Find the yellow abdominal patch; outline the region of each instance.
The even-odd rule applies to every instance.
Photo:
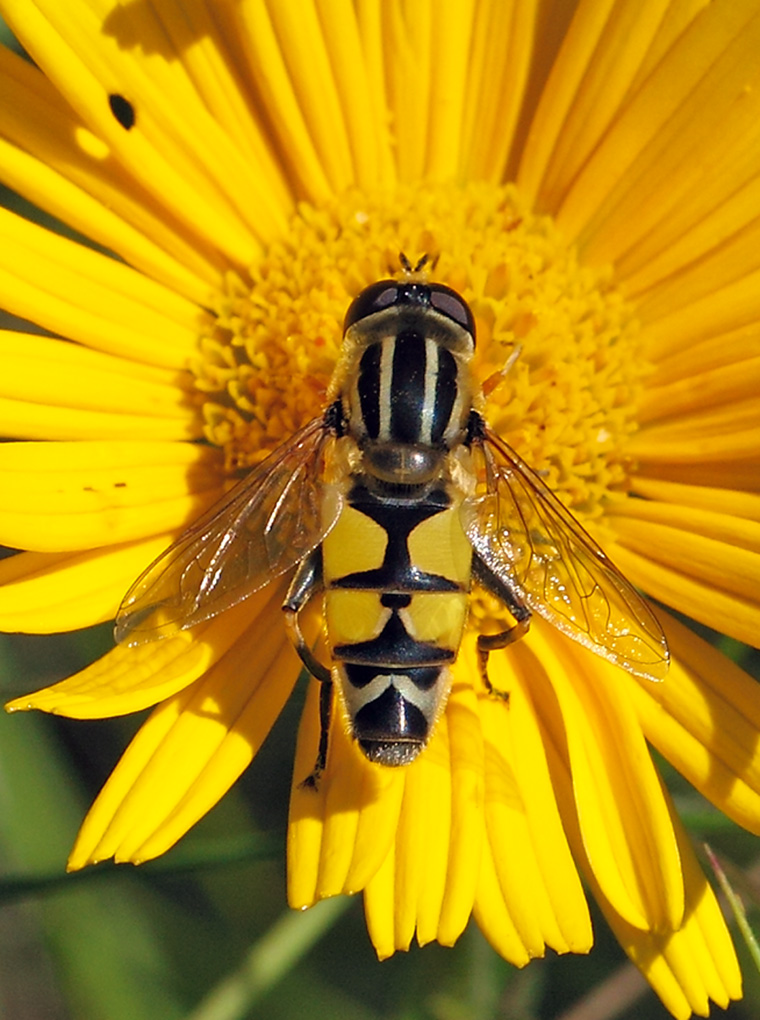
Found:
[[[363,513],[348,505],[342,511],[337,522],[322,544],[323,558],[323,578],[326,583],[354,573],[377,569],[382,566],[387,545],[387,534],[384,528]]]
[[[332,647],[344,644],[353,644],[374,639],[381,633],[392,612],[380,604],[381,593],[374,591],[365,591],[346,589],[334,589],[327,592],[325,598],[325,619],[329,642]]]
[[[419,524],[409,535],[407,544],[412,564],[425,573],[438,575],[465,585],[469,584],[472,550],[469,541],[463,530],[458,506],[428,518]]]
[[[409,635],[417,641],[434,644],[445,649],[458,650],[468,610],[469,596],[465,591],[460,593],[420,593],[413,596],[411,603],[408,607],[400,610],[399,615]]]

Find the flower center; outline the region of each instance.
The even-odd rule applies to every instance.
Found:
[[[320,209],[302,204],[288,233],[250,271],[250,281],[230,273],[213,334],[203,338],[195,370],[198,386],[207,396],[204,408],[208,440],[225,448],[228,471],[255,464],[324,408],[328,384],[340,349],[343,316],[352,298],[369,283],[400,273],[400,251],[413,263],[425,253],[434,267],[429,279],[451,285],[471,304],[477,327],[475,374],[486,395],[483,411],[488,422],[546,481],[582,520],[600,516],[604,500],[626,487],[622,442],[634,429],[641,366],[636,318],[613,284],[609,271],[580,266],[574,249],[564,245],[551,219],[528,211],[513,186],[472,185],[416,185],[369,196],[353,190]]]

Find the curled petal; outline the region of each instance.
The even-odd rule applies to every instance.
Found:
[[[449,766],[449,734],[445,715],[440,721],[430,747],[405,771],[403,800],[393,848],[379,874],[369,882],[365,891],[365,911],[371,936],[381,959],[395,950],[407,950],[417,929],[422,940],[428,941],[436,937],[446,890],[446,879],[452,830],[452,776]]]
[[[645,735],[669,761],[707,798],[739,824],[760,835],[760,707],[757,682],[715,649],[673,618],[661,613],[661,619],[675,657],[667,682],[660,685],[637,684],[633,690],[633,702]]]
[[[113,619],[124,593],[146,564],[152,561],[171,541],[170,534],[114,547],[73,553],[23,552],[0,561],[0,626],[6,632],[39,633],[44,634],[74,630]]]
[[[732,941],[715,896],[697,861],[688,837],[679,820],[665,789],[664,794],[670,806],[683,867],[686,899],[683,923],[673,932],[643,932],[629,925],[615,913],[594,880],[588,878],[607,920],[625,951],[642,972],[671,1013],[681,1020],[686,1020],[693,1012],[701,1016],[708,1016],[710,999],[725,1009],[731,1000],[740,998],[742,993],[741,974]]]
[[[112,856],[119,862],[137,863],[155,857],[169,848],[220,799],[251,761],[288,698],[298,672],[298,664],[281,628],[274,625],[283,592],[275,588],[245,633],[200,680],[163,702],[140,729],[88,813],[68,863],[72,871]]]
[[[634,681],[617,668],[547,630],[545,626],[533,624],[530,645],[524,641],[513,650],[524,672],[531,675],[531,691],[552,755],[552,775],[555,786],[562,791],[558,799],[567,826],[567,810],[577,812],[585,850],[598,881],[620,915],[640,930],[677,927],[683,913],[683,887],[678,849],[658,777],[632,706],[629,690]]]
[[[492,918],[504,912],[519,934],[520,942],[531,957],[543,955],[544,942],[558,952],[588,952],[594,939],[587,904],[562,824],[543,743],[545,739],[531,694],[531,675],[522,672],[516,659],[508,654],[491,656],[488,675],[497,689],[510,693],[508,705],[486,694],[481,686],[479,706],[485,741],[485,813],[488,838],[482,865],[484,888],[491,888],[496,877],[501,891],[494,902],[480,893],[476,901],[476,917],[487,936],[497,946],[505,935]],[[474,657],[468,644],[464,650],[472,676],[476,675]]]
[[[175,637],[136,648],[120,645],[83,670],[54,685],[13,700],[5,708],[10,711],[37,709],[72,718],[102,718],[121,715],[144,709],[173,696],[198,680],[216,663],[223,658],[249,627],[256,613],[265,612],[272,596],[268,591],[257,594],[224,615],[192,630],[181,632]]]

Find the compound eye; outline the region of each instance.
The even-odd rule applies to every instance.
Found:
[[[454,290],[441,284],[431,284],[430,289],[430,303],[432,307],[442,314],[456,322],[470,333],[474,342],[475,334],[475,324],[472,312],[466,301]]]
[[[379,281],[365,288],[353,301],[349,307],[344,320],[344,333],[358,321],[397,303],[399,298],[399,286],[396,280],[389,279]]]

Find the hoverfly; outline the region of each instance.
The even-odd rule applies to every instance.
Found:
[[[574,640],[636,675],[661,680],[669,665],[665,635],[647,605],[535,472],[487,426],[479,411],[471,367],[475,341],[475,320],[465,300],[446,285],[428,282],[402,258],[406,276],[372,283],[353,300],[345,316],[343,345],[323,414],[300,429],[193,525],[141,575],[125,597],[117,616],[116,639],[134,645],[189,628],[228,609],[288,571],[295,570],[283,607],[290,637],[307,670],[321,682],[319,759],[307,783],[314,785],[325,764],[332,697],[337,689],[356,742],[369,760],[388,766],[407,765],[424,749],[445,704],[466,618],[473,579],[500,601],[515,622],[500,633],[477,638],[481,672],[488,690],[487,655],[524,634],[535,611]],[[320,593],[331,663],[320,663],[306,644],[299,627],[299,612]]]

